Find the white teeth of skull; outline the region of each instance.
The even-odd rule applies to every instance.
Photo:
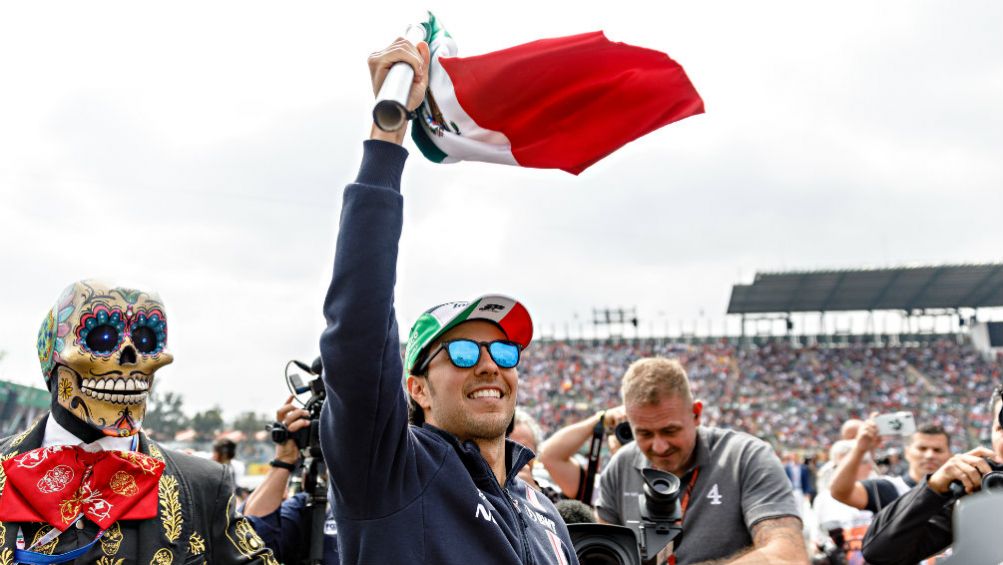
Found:
[[[95,386],[95,388],[100,390],[104,390],[105,386],[105,380],[103,379],[99,379],[101,380],[98,380]]]
[[[130,379],[125,382],[125,387],[123,388],[127,391],[135,391],[136,389],[136,382],[134,379]]]
[[[114,390],[117,391],[124,391],[125,389],[125,382],[122,380],[116,380],[114,384]]]

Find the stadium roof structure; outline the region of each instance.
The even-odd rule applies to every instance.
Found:
[[[0,381],[0,404],[5,403],[12,395],[18,404],[35,408],[44,409],[49,407],[51,396],[47,390],[22,385],[6,381]]]
[[[735,314],[846,311],[902,310],[975,308],[1003,306],[1003,263],[954,265],[875,269],[757,273],[752,285],[734,285],[727,313]]]

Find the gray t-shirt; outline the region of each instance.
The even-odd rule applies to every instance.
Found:
[[[694,467],[681,478],[681,493],[685,491],[694,471],[699,469],[682,523],[683,534],[675,540],[675,553],[678,565],[728,557],[752,545],[751,527],[762,520],[787,516],[799,517],[798,508],[788,479],[779,460],[768,444],[746,433],[709,427],[698,427]],[[603,471],[596,505],[599,517],[605,522],[637,528],[640,517],[638,494],[642,492],[641,468],[651,466],[634,442],[618,451]]]

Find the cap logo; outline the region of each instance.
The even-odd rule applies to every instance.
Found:
[[[494,313],[506,310],[505,309],[505,306],[498,304],[486,304],[477,309],[480,311],[486,311]]]

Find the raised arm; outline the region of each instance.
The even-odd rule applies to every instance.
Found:
[[[830,494],[835,500],[858,509],[868,508],[869,496],[867,489],[857,478],[859,468],[864,457],[879,444],[879,437],[873,414],[870,418],[859,427],[853,449],[839,463],[830,482]]]
[[[396,276],[398,245],[401,232],[403,200],[400,193],[400,180],[407,153],[399,144],[405,133],[388,134],[374,128],[373,139],[365,142],[363,162],[356,180],[345,189],[332,278],[323,309],[327,323],[320,342],[328,398],[321,421],[321,439],[335,494],[343,510],[357,516],[375,515],[397,504],[405,495],[400,488],[409,469],[407,409],[401,386],[402,366],[399,335],[394,308],[394,287]],[[409,97],[409,108],[415,108],[423,96],[427,81],[428,47],[422,42],[417,48],[400,39],[385,50],[370,55],[369,63],[374,91],[378,90],[392,63],[405,60],[415,68],[415,80]]]
[[[555,483],[567,498],[577,498],[581,491],[582,466],[573,458],[581,447],[592,438],[594,429],[602,415],[606,429],[611,428],[624,419],[624,410],[621,406],[605,412],[599,412],[583,420],[561,428],[541,444],[538,457]]]

